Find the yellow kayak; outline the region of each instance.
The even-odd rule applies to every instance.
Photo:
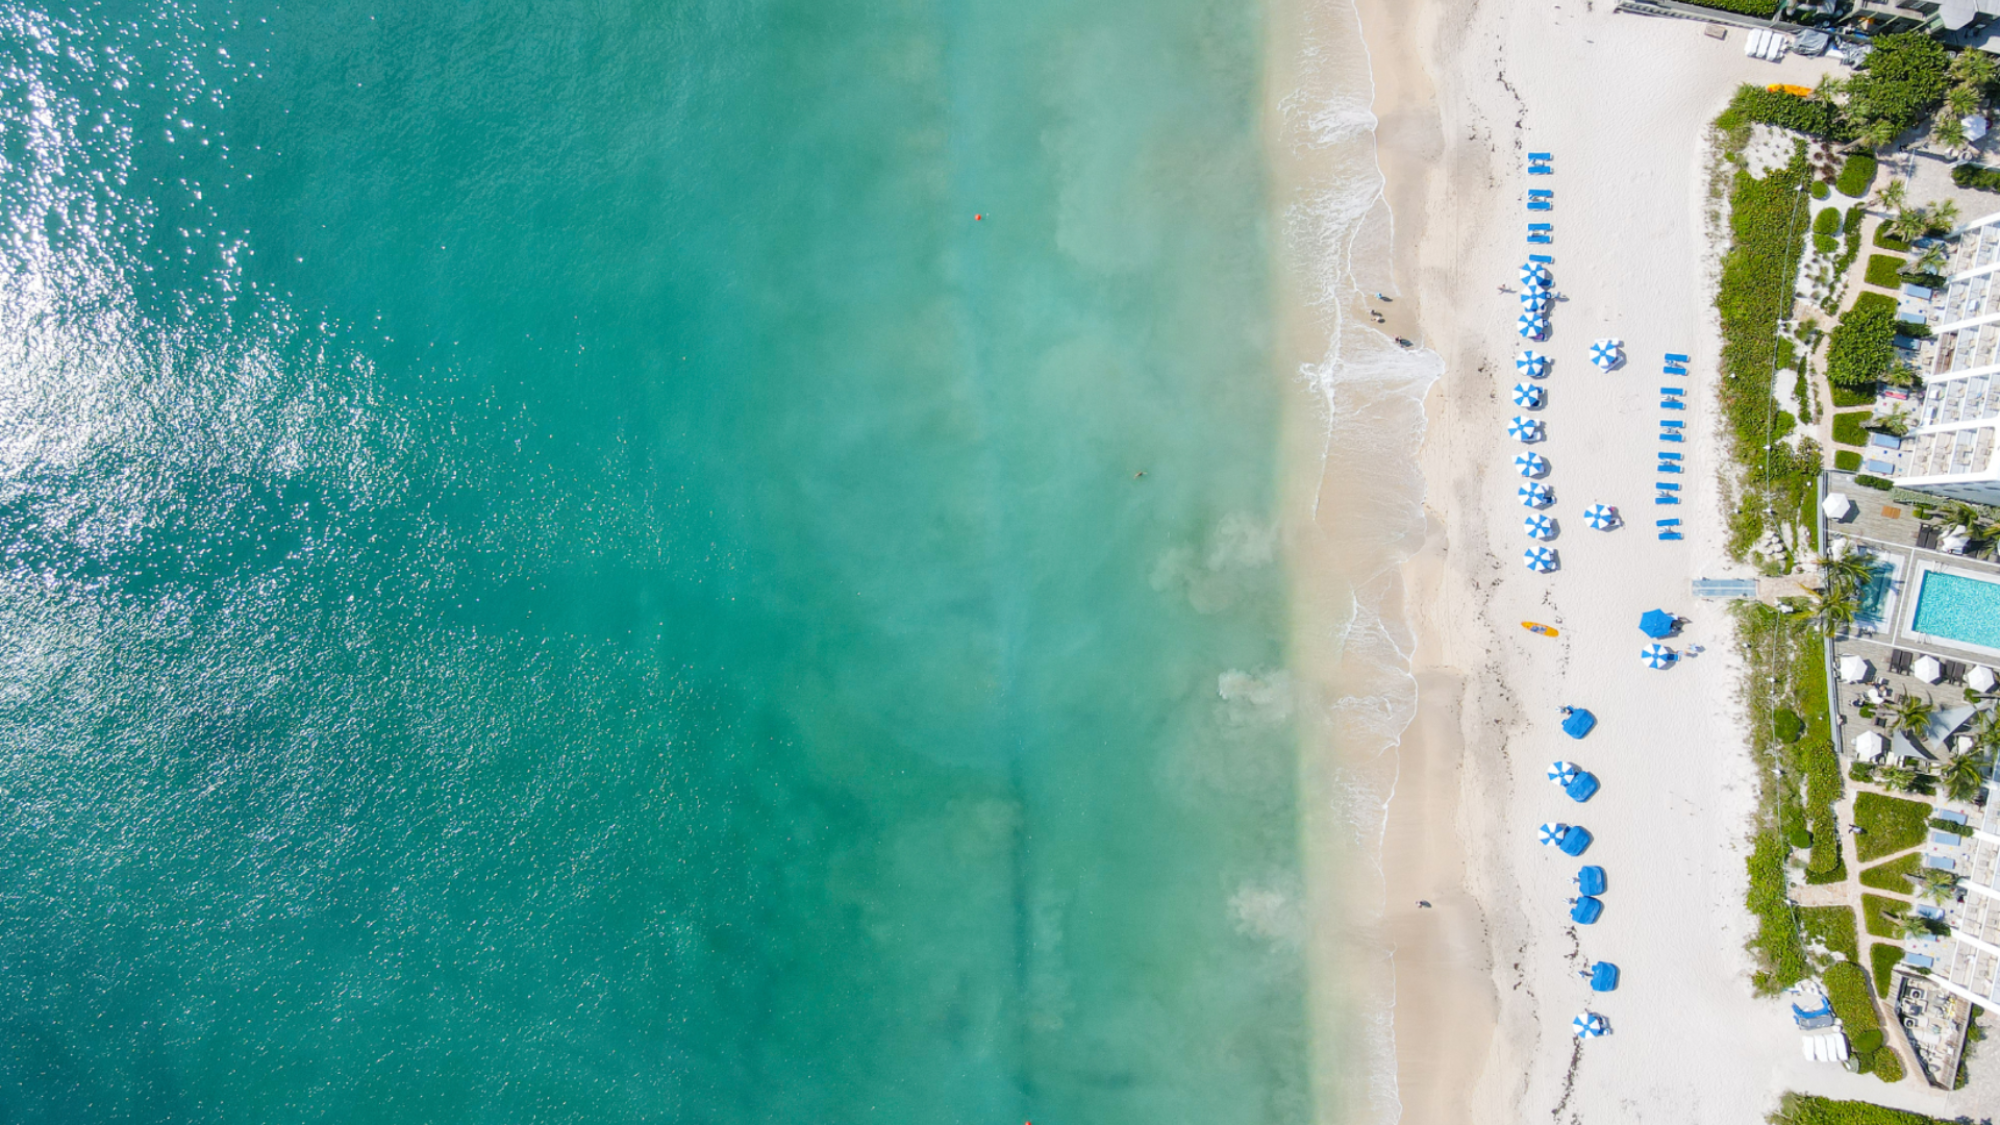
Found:
[[[1559,636],[1559,632],[1556,628],[1535,622],[1523,621],[1522,627],[1535,634],[1551,637]]]

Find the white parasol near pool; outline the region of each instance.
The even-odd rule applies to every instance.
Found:
[[[1857,654],[1849,653],[1841,656],[1838,666],[1840,679],[1846,683],[1861,683],[1869,679],[1870,669],[1868,662]]]
[[[1853,513],[1855,505],[1852,499],[1842,492],[1832,492],[1822,501],[1821,508],[1827,518],[1837,521],[1846,519]]]
[[[1855,752],[1857,759],[1870,762],[1879,760],[1888,747],[1888,740],[1879,732],[1870,730],[1863,733],[1855,739]]]
[[[1912,666],[1912,675],[1926,683],[1937,684],[1943,677],[1943,666],[1934,656],[1925,655],[1918,658]]]
[[[1995,673],[1992,669],[1982,665],[1974,668],[1966,677],[1966,686],[1977,692],[1990,692],[1994,690],[1997,681]]]

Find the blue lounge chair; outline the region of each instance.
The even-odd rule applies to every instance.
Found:
[[[1679,497],[1671,494],[1657,494],[1654,500],[1655,505],[1678,505],[1680,501]]]
[[[1553,264],[1553,257],[1548,255],[1538,254],[1530,254],[1527,259],[1531,262],[1547,265]]]
[[[1685,427],[1685,423],[1679,420],[1663,419],[1659,424],[1664,427],[1677,429]]]
[[[1591,774],[1580,770],[1575,779],[1565,788],[1566,794],[1574,801],[1581,803],[1587,802],[1599,789],[1599,781]]]
[[[1678,492],[1681,487],[1678,483],[1666,482],[1656,482],[1656,488],[1661,490]]]
[[[1528,242],[1534,244],[1552,244],[1552,239],[1549,235],[1543,234],[1531,234],[1526,237]]]
[[[1528,229],[1532,231],[1552,231],[1553,227],[1551,223],[1532,223],[1528,225]]]
[[[1660,393],[1664,395],[1675,396],[1681,396],[1685,394],[1684,388],[1670,386],[1660,387]]]
[[[1527,209],[1531,211],[1553,211],[1553,204],[1547,201],[1536,200],[1527,202]]]
[[[1553,170],[1551,167],[1544,165],[1532,165],[1527,170],[1528,174],[1545,175],[1552,174]]]
[[[1670,398],[1661,400],[1660,406],[1666,409],[1683,410],[1687,409],[1685,403],[1679,400]]]
[[[1531,152],[1527,154],[1528,161],[1541,162],[1546,162],[1552,159],[1552,153],[1546,152]]]
[[[1663,374],[1684,377],[1690,373],[1685,367],[1670,366],[1662,367]]]
[[[1573,879],[1581,895],[1594,896],[1604,893],[1607,885],[1605,872],[1601,866],[1588,865],[1581,868]]]
[[[1689,356],[1677,353],[1664,353],[1664,361],[1672,363],[1684,363],[1689,362]]]
[[[1548,189],[1529,189],[1527,193],[1528,197],[1532,199],[1552,199],[1554,194],[1552,190]]]
[[[1604,992],[1615,990],[1619,979],[1619,970],[1616,965],[1606,962],[1598,962],[1593,966],[1588,975],[1590,987],[1593,991]]]
[[[1579,856],[1585,852],[1592,841],[1591,835],[1581,826],[1571,825],[1567,829],[1558,843],[1559,850],[1572,857]]]
[[[1663,460],[1681,461],[1683,455],[1678,453],[1667,451],[1662,451],[1658,453],[1658,457]]]
[[[1667,431],[1660,434],[1660,440],[1679,443],[1684,441],[1683,435],[1675,432]]]
[[[1561,725],[1563,732],[1574,739],[1582,739],[1593,729],[1596,723],[1594,716],[1590,711],[1580,708],[1570,708]]]
[[[1663,462],[1657,466],[1657,471],[1661,472],[1679,474],[1684,471],[1683,467],[1679,464]]]
[[[1575,900],[1570,912],[1571,921],[1584,925],[1593,924],[1603,913],[1603,903],[1594,897],[1584,896]]]
[[[1667,518],[1665,519],[1656,520],[1656,525],[1664,527],[1678,525],[1682,522],[1679,518]]]
[[[1666,531],[1660,532],[1658,536],[1659,540],[1679,540],[1683,539],[1683,535],[1679,531]]]

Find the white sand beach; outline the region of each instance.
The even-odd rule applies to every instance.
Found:
[[[1744,861],[1756,793],[1736,697],[1742,677],[1724,605],[1693,600],[1690,579],[1749,575],[1726,557],[1714,397],[1718,352],[1711,278],[1719,243],[1710,236],[1708,125],[1740,81],[1812,84],[1829,63],[1791,57],[1779,65],[1744,57],[1740,31],[1717,41],[1697,22],[1614,14],[1610,4],[1366,0],[1361,9],[1376,72],[1381,159],[1397,218],[1398,282],[1422,343],[1444,359],[1425,406],[1428,539],[1401,574],[1414,639],[1418,718],[1401,740],[1384,849],[1381,938],[1394,947],[1394,1032],[1401,1120],[1416,1123],[1551,1120],[1739,1123],[1759,1120],[1791,1089],[1955,1115],[1985,1099],[1986,1080],[1951,1098],[1806,1061],[1782,1002],[1753,996]],[[1526,346],[1555,357],[1542,418],[1561,570],[1530,574],[1512,457],[1525,448],[1506,437],[1515,373],[1516,270],[1531,250],[1550,254],[1558,292],[1550,340]],[[1639,614],[1657,606],[1691,619],[1675,649],[1706,648],[1664,673],[1642,666]],[[1566,917],[1573,873],[1585,862],[1607,869],[1604,919],[1580,928]],[[1595,772],[1604,789],[1586,805],[1573,804],[1543,774],[1557,758]],[[1596,841],[1581,860],[1537,844],[1536,825],[1557,820],[1587,826]],[[1588,363],[1589,342],[1605,335],[1625,340],[1626,365],[1606,374]],[[1591,994],[1576,971],[1600,958],[1624,970],[1616,992]],[[1558,730],[1563,704],[1589,708],[1601,723],[1583,742]],[[1610,533],[1587,530],[1580,513],[1596,501],[1618,506],[1626,525]],[[1613,1034],[1579,1044],[1568,1024],[1586,1009],[1608,1017]],[[1663,479],[1654,471],[1659,449],[1682,452],[1687,472]],[[1553,189],[1555,210],[1532,215],[1523,208],[1528,187]],[[1662,385],[1685,386],[1690,410],[1670,413],[1659,406]],[[1525,245],[1530,220],[1554,223],[1553,246]],[[1525,175],[1528,151],[1553,153],[1554,175]],[[1656,479],[1680,483],[1680,505],[1654,506]],[[1658,441],[1661,417],[1685,421],[1685,444]],[[1689,377],[1662,376],[1666,352],[1690,354]],[[1654,520],[1677,516],[1685,541],[1659,541]],[[1530,635],[1521,621],[1556,625],[1559,639]]]

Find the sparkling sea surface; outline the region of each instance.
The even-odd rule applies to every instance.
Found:
[[[1217,0],[683,1],[108,2],[0,9],[0,1117],[8,1122],[580,1122],[1213,1125],[1311,1120],[1288,610],[1274,519],[1281,380],[1271,357],[1272,221],[1258,137],[1263,26],[1257,5]]]

